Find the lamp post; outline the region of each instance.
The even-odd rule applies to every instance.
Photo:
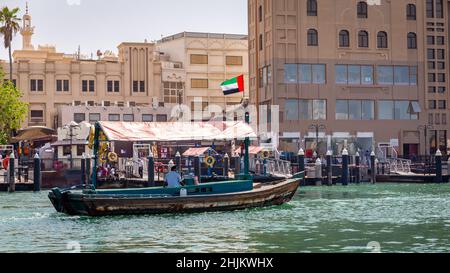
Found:
[[[73,137],[77,135],[72,131],[76,128],[80,128],[79,124],[73,121],[62,128],[69,130],[69,134],[67,136],[69,137],[70,143],[70,169],[73,169],[73,153],[72,149],[73,141]]]
[[[424,132],[424,140],[425,152],[425,156],[428,156],[429,151],[430,152],[427,147],[427,142],[428,132],[429,130],[433,130],[435,128],[431,125],[420,125],[422,126],[418,126],[418,130],[421,131],[423,130]]]
[[[326,126],[321,124],[313,124],[308,127],[309,130],[315,130],[316,136],[316,153],[318,157],[319,155],[319,131],[322,130],[326,130]]]

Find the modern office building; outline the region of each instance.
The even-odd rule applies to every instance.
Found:
[[[448,151],[450,134],[449,77],[449,2],[441,0],[397,0],[393,1],[381,0],[369,1],[341,0],[249,0],[250,96],[252,102],[258,105],[280,105],[280,150],[294,152],[303,147],[310,152],[318,149],[321,155],[330,149],[339,154],[345,146],[354,154],[358,151],[385,150],[376,147],[394,147],[399,155],[409,156],[435,153],[438,148],[443,152]]]

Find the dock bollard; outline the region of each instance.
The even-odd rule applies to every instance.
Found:
[[[181,175],[182,171],[181,162],[181,156],[180,152],[177,152],[175,156],[175,164],[177,168],[177,172]]]
[[[81,184],[84,185],[86,184],[86,157],[84,153],[83,153],[81,161]],[[35,158],[36,160],[36,157]]]
[[[148,157],[148,171],[147,169],[148,175],[148,186],[150,187],[154,187],[155,185],[155,172],[154,161],[154,157],[153,153],[150,152],[149,156]]]
[[[355,182],[356,180],[356,184],[360,184],[361,182],[361,174],[360,170],[361,160],[359,152],[357,152],[356,155],[355,159],[356,169],[355,175],[356,177]]]
[[[8,166],[9,164],[9,190],[7,190],[11,193],[15,192],[15,156],[13,151],[10,156],[9,162]]]
[[[196,156],[194,159],[194,173],[197,178],[198,176],[198,181],[200,184],[201,180],[201,161],[199,156]]]
[[[315,170],[316,186],[321,186],[322,184],[322,163],[320,158],[319,157],[316,161],[315,166]]]
[[[34,172],[33,176],[34,192],[39,192],[41,189],[42,178],[41,173],[41,160],[38,154],[37,152],[34,158]]]
[[[333,185],[332,168],[332,151],[328,151],[326,156],[327,168],[327,174],[328,186],[332,186]]]
[[[343,186],[347,186],[349,182],[349,155],[348,150],[344,148],[344,149],[342,153],[342,178],[341,176],[342,181],[341,182]]]
[[[227,178],[229,177],[228,173],[229,175],[229,170],[230,160],[228,154],[225,154],[224,159],[224,169],[223,174],[224,172],[224,177],[228,177]]]
[[[442,152],[438,149],[436,153],[436,183],[443,183],[443,179],[442,164]]]
[[[376,174],[377,176],[376,169],[376,157],[375,152],[372,151],[370,158],[371,160],[371,181],[374,185],[376,182]]]
[[[91,156],[88,154],[86,154],[85,166],[86,172],[86,185],[90,185],[91,183]]]
[[[305,172],[305,158],[305,153],[303,149],[300,149],[298,153],[298,158],[299,170],[300,174],[301,172]],[[305,177],[306,177],[306,173],[305,173]]]

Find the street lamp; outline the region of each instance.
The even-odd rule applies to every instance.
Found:
[[[423,130],[424,131],[425,143],[425,155],[428,156],[429,149],[428,151],[427,147],[427,143],[428,139],[427,140],[428,135],[428,131],[431,130],[432,130],[435,128],[431,125],[420,125],[422,126],[418,126],[418,130],[421,131]]]
[[[319,155],[319,131],[322,130],[326,130],[326,126],[321,124],[313,124],[308,127],[309,130],[315,130],[316,134],[316,154]]]
[[[74,135],[73,129],[77,128],[80,129],[80,128],[79,124],[73,121],[72,122],[68,124],[63,127],[64,129],[69,130],[69,134],[67,136],[69,137],[70,143],[70,169],[73,169],[73,153],[72,149],[73,141],[73,137],[77,135],[75,133]]]

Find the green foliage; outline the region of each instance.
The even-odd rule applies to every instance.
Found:
[[[21,100],[22,96],[21,91],[16,88],[12,82],[3,80],[4,76],[3,72],[0,66],[0,144],[7,144],[11,135],[11,132],[14,130],[20,129],[22,123],[26,117],[28,112],[28,104]]]

